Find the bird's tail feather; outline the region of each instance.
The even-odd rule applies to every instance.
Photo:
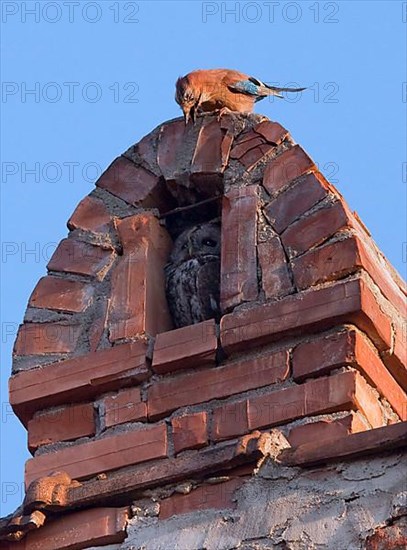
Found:
[[[281,92],[300,92],[306,89],[306,87],[297,88],[285,87],[278,87],[269,85],[264,83],[262,87],[262,91],[263,91],[268,95],[274,95],[274,96],[282,98]]]

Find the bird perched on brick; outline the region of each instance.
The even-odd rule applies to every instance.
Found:
[[[288,88],[271,86],[255,78],[234,70],[224,69],[215,69],[213,70],[197,70],[189,73],[183,77],[177,78],[175,100],[182,107],[186,125],[191,117],[193,123],[197,114],[201,112],[211,112],[218,111],[220,116],[228,111],[247,112],[252,112],[256,102],[270,95],[282,98],[281,92],[300,92],[306,88]]]

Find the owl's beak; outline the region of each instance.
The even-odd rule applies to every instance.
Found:
[[[188,247],[188,253],[190,258],[192,258],[193,254],[193,251],[192,244],[193,243],[189,242]]]

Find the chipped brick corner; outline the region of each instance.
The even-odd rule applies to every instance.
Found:
[[[116,548],[249,548],[249,539],[260,549],[270,543],[294,549],[314,544],[324,547],[386,548],[402,541],[407,507],[398,487],[407,432],[406,309],[406,287],[342,197],[318,170],[316,164],[281,125],[258,115],[226,115],[220,120],[208,114],[187,127],[180,118],[164,123],[111,163],[90,194],[81,201],[68,221],[69,235],[61,241],[33,292],[15,342],[13,372],[10,381],[10,404],[28,431],[29,458],[25,472],[26,498],[17,512],[0,521],[1,549],[77,550],[114,544]],[[221,217],[221,263],[220,294],[222,318],[174,329],[166,300],[164,273],[174,239],[175,216],[193,204],[201,205],[198,220]],[[330,500],[324,493],[324,484],[330,475],[339,488]],[[374,516],[368,511],[381,499],[381,506]],[[373,484],[379,470],[382,481],[378,490]],[[268,512],[271,499],[280,514]],[[337,533],[339,515],[343,524],[341,537]],[[309,513],[317,531],[309,528]],[[357,517],[355,501],[363,512]]]

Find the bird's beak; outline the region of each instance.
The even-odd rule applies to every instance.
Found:
[[[187,125],[190,119],[191,119],[194,124],[195,122],[195,110],[194,106],[190,106],[192,107],[183,107],[183,111],[185,120],[185,125]]]

